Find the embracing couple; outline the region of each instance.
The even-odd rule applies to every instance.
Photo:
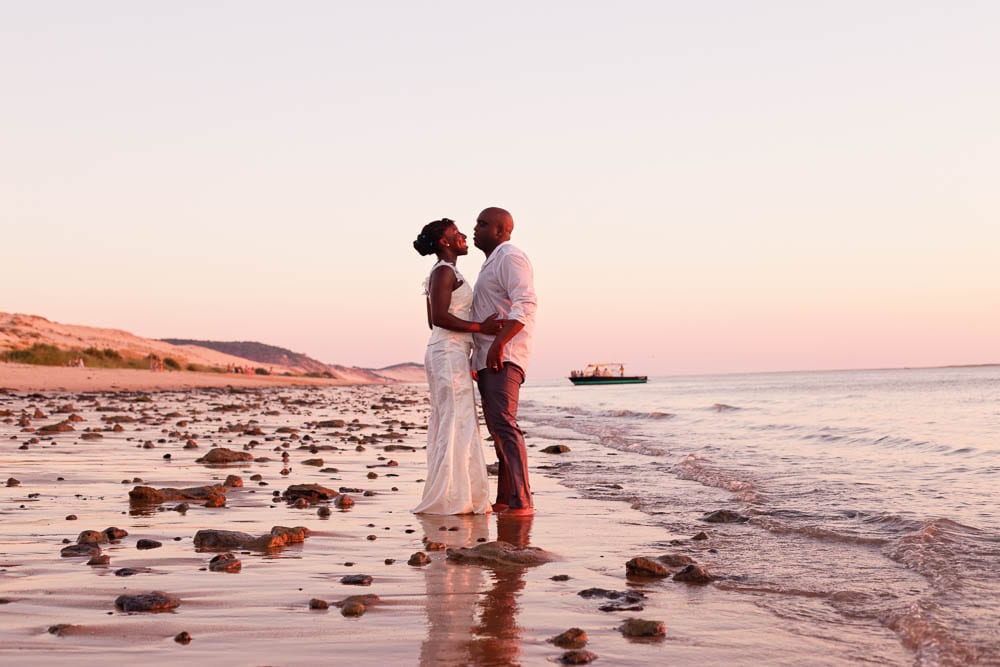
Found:
[[[516,421],[520,388],[529,362],[536,304],[532,267],[526,255],[509,241],[515,223],[509,212],[495,206],[482,211],[476,221],[473,242],[486,256],[474,288],[458,273],[457,258],[468,253],[467,238],[449,218],[427,223],[413,245],[421,255],[436,255],[436,261],[425,284],[429,324],[432,331],[425,358],[431,400],[427,450],[428,472],[421,502],[413,512],[432,514],[480,514],[494,511],[512,516],[533,514],[524,437]],[[487,428],[493,439],[499,463],[496,502],[490,505],[486,467],[474,399],[473,374],[478,385]]]

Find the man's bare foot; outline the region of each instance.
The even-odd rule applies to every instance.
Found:
[[[494,512],[501,512],[505,511],[509,509],[509,505],[502,503],[495,503],[491,506]]]
[[[499,512],[501,514],[505,516],[531,516],[534,514],[534,510],[531,506],[526,508],[508,508]]]

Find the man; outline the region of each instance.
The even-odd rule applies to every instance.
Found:
[[[492,207],[482,211],[477,219],[474,231],[474,243],[486,256],[474,288],[472,319],[478,322],[495,313],[506,322],[497,335],[474,334],[472,367],[476,372],[487,427],[493,438],[499,462],[497,500],[493,510],[509,515],[532,515],[533,507],[528,477],[526,449],[523,434],[517,423],[519,389],[524,380],[531,352],[535,313],[537,302],[533,286],[533,270],[527,256],[509,242],[514,225],[511,214],[504,209]]]

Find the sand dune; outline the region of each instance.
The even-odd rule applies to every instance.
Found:
[[[23,349],[37,343],[50,344],[63,349],[81,348],[113,349],[127,356],[144,357],[152,353],[162,358],[169,357],[183,364],[197,364],[222,367],[229,365],[244,366],[251,364],[245,359],[220,353],[203,347],[187,345],[179,346],[137,336],[124,330],[57,323],[37,315],[0,313],[0,349]],[[275,367],[277,373],[293,370],[282,367]]]
[[[0,351],[25,349],[35,344],[49,344],[65,350],[90,348],[116,350],[124,356],[142,358],[152,355],[176,360],[182,367],[192,364],[223,369],[229,367],[264,367],[271,371],[271,381],[242,375],[207,373],[161,373],[156,375],[122,369],[87,369],[87,375],[32,367],[18,368],[19,364],[0,364],[0,386],[24,390],[63,389],[69,391],[119,388],[154,389],[235,385],[256,386],[270,384],[376,384],[396,382],[425,382],[423,367],[417,364],[401,364],[378,370],[336,365],[327,366],[334,379],[305,378],[308,369],[277,364],[264,364],[197,345],[176,345],[162,341],[144,338],[123,330],[60,323],[35,315],[0,312]],[[295,376],[297,380],[281,379],[286,373]]]

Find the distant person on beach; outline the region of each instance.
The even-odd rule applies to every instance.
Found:
[[[423,256],[435,254],[437,259],[424,285],[431,334],[425,357],[425,368],[430,389],[431,408],[428,426],[427,475],[422,498],[413,513],[442,514],[490,513],[489,487],[475,404],[470,362],[473,333],[496,334],[502,327],[495,314],[487,314],[478,321],[471,321],[472,288],[456,268],[457,257],[469,253],[466,238],[451,219],[444,218],[425,225],[412,245]]]
[[[493,438],[499,462],[497,498],[494,510],[512,515],[529,515],[534,512],[528,476],[526,448],[523,433],[517,423],[520,387],[524,380],[531,352],[537,301],[533,285],[533,268],[526,254],[509,242],[515,224],[510,213],[502,208],[490,207],[479,213],[474,232],[474,243],[486,256],[474,288],[472,315],[474,320],[495,312],[504,323],[498,334],[482,331],[474,334],[472,368],[476,371],[486,425]]]

